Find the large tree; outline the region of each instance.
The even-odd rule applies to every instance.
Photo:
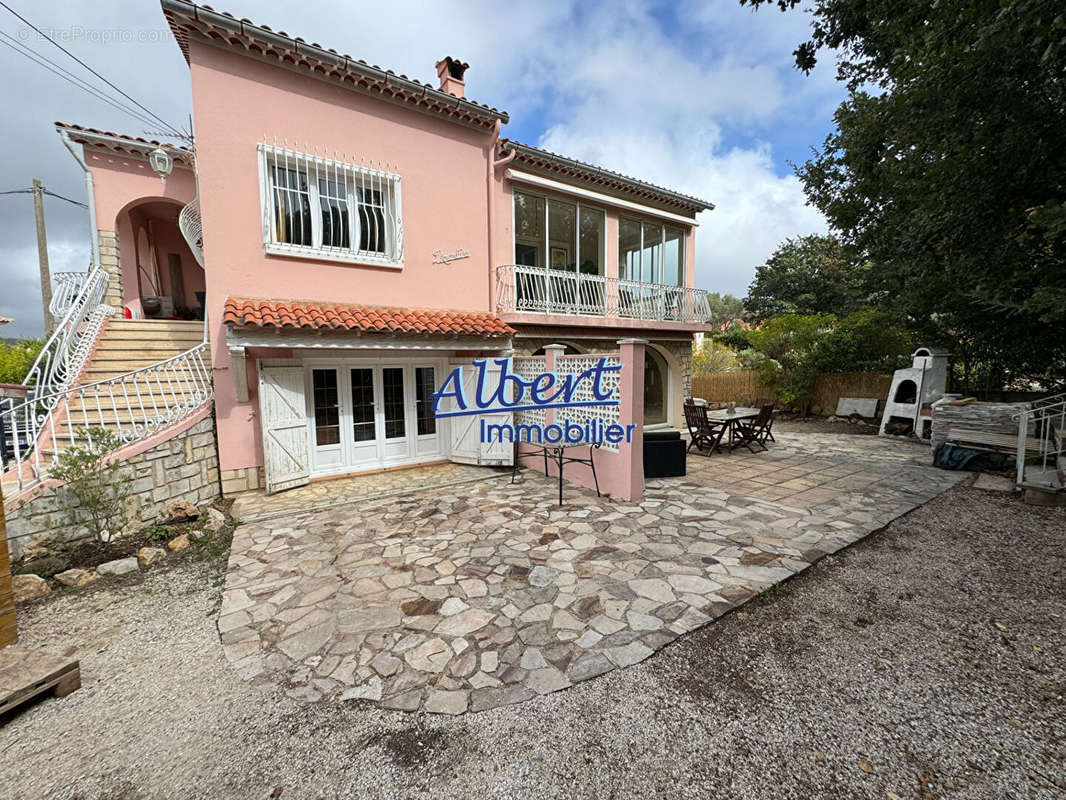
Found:
[[[717,325],[724,324],[741,317],[744,311],[744,300],[728,293],[722,294],[714,292],[707,295],[708,304],[711,312],[710,321]]]
[[[822,211],[849,251],[872,262],[871,285],[883,302],[911,316],[914,324],[952,344],[963,358],[991,365],[1000,378],[1044,375],[1061,380],[1066,370],[1063,344],[1066,314],[1066,21],[1061,0],[813,0],[811,38],[794,51],[798,68],[809,72],[824,47],[837,51],[839,79],[846,82],[850,94],[834,115],[836,128],[813,158],[797,170],[810,201]],[[800,0],[740,0],[745,4],[793,9]]]
[[[781,314],[831,314],[842,317],[862,307],[866,300],[863,284],[864,267],[852,264],[838,239],[832,236],[810,235],[787,240],[781,244],[763,265],[758,266],[744,303],[749,316],[759,320]]]

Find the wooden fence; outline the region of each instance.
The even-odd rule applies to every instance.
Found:
[[[0,491],[0,647],[13,643],[17,639],[16,619],[13,592],[12,578],[11,574],[2,493]]]
[[[885,399],[890,391],[892,376],[878,373],[861,372],[822,374],[816,380],[810,409],[813,414],[834,414],[840,397],[852,397]],[[758,381],[758,373],[754,371],[733,371],[729,372],[695,373],[692,378],[692,396],[705,399],[709,402],[734,402],[738,404],[752,405],[759,400],[773,397],[772,391]]]

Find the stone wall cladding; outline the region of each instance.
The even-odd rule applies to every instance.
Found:
[[[209,415],[182,433],[126,460],[124,464],[124,474],[132,483],[128,529],[137,529],[155,521],[169,503],[180,499],[200,506],[219,497],[219,470],[213,416]],[[88,535],[88,529],[81,523],[72,521],[73,498],[61,486],[48,489],[8,513],[8,535],[13,557],[47,550],[50,543],[73,541]]]
[[[101,267],[109,276],[108,283],[104,299],[104,303],[116,309],[122,309],[124,305],[123,298],[121,266],[119,262],[119,253],[116,232],[104,230],[98,230]]]
[[[223,470],[221,479],[223,496],[227,497],[244,492],[265,488],[265,481],[262,467],[247,467],[231,470]]]

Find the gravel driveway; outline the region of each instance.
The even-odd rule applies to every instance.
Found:
[[[1013,498],[959,487],[702,630],[672,644],[642,664],[523,704],[458,718],[404,714],[361,705],[306,705],[244,684],[224,659],[215,627],[222,565],[191,564],[149,574],[138,584],[58,596],[20,610],[22,644],[77,649],[86,686],[63,700],[47,699],[1,721],[0,798],[142,798],[525,797],[914,798],[1059,798],[1066,790],[1066,750],[1063,540],[1066,512],[1028,507]]]

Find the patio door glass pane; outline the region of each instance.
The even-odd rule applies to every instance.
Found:
[[[431,396],[435,390],[434,368],[430,367],[416,367],[415,372],[416,407],[417,435],[431,435],[436,433],[436,426],[433,411],[433,401]]]
[[[403,367],[388,367],[382,369],[382,376],[384,411],[385,439],[402,438],[405,434],[404,372]]]
[[[643,223],[643,241],[642,258],[641,281],[649,283],[662,283],[662,262],[663,258],[662,233],[662,226],[657,224]]]
[[[619,244],[618,248],[619,268],[619,277],[625,280],[640,281],[641,224],[638,222],[624,217],[619,219]]]
[[[580,211],[579,270],[582,274],[599,275],[604,274],[603,244],[604,238],[604,212],[582,207]]]
[[[684,286],[684,234],[682,229],[666,226],[663,259],[663,283],[673,286]]]
[[[313,382],[313,402],[316,438],[316,446],[336,445],[340,442],[339,403],[337,373],[336,369],[315,369],[312,374]]]
[[[538,197],[521,192],[514,192],[515,231],[515,264],[536,267],[545,265],[545,210],[543,198]]]
[[[556,200],[549,200],[548,220],[550,256],[550,266],[554,269],[576,271],[576,205]]]
[[[373,368],[368,368],[351,369],[352,412],[354,440],[358,442],[375,440],[376,436],[373,377]]]

